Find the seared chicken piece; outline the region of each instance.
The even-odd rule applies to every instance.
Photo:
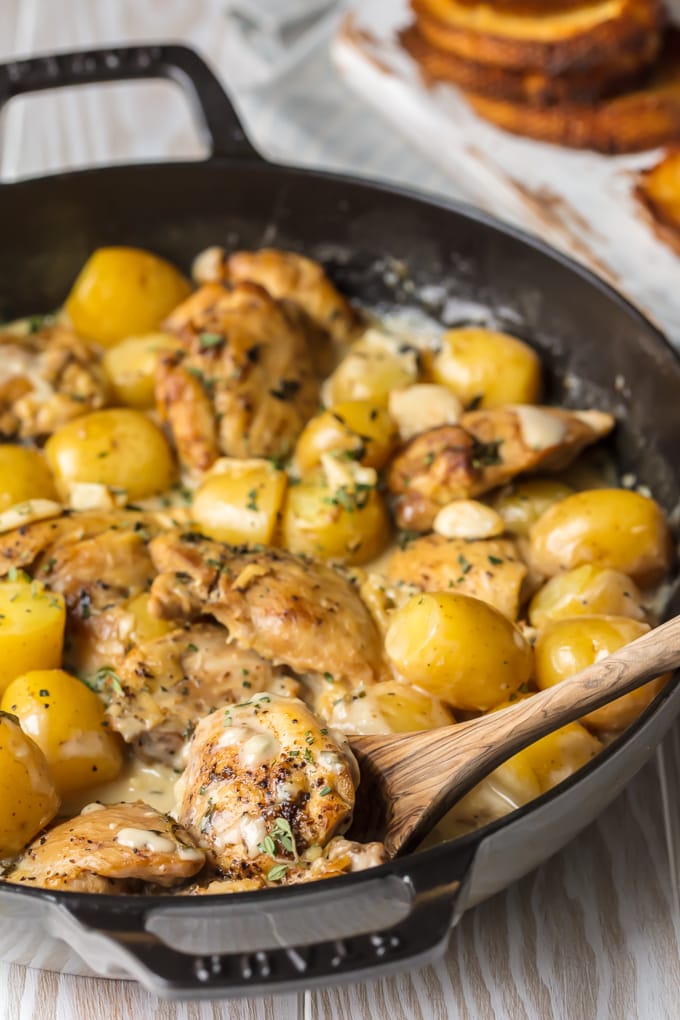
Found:
[[[182,895],[220,895],[241,892],[249,892],[267,887],[266,880],[256,867],[252,866],[252,876],[227,878],[227,877],[211,875],[204,879],[191,885],[174,890],[175,894]]]
[[[212,713],[197,725],[189,748],[187,768],[180,784],[183,788],[177,814],[180,822],[206,851],[209,861],[224,871],[227,878],[254,877],[243,872],[254,865],[272,881],[280,881],[289,867],[310,847],[324,847],[334,835],[343,833],[351,822],[358,771],[347,745],[339,743],[300,700],[261,693],[242,703]]]
[[[169,633],[142,644],[130,651],[118,669],[119,684],[112,686],[107,712],[112,727],[118,731],[126,742],[134,743],[136,752],[144,759],[163,762],[177,768],[183,767],[182,751],[197,722],[210,712],[249,697],[251,693],[270,689],[278,674],[270,663],[252,651],[241,649],[230,643],[225,629],[213,623],[199,623]],[[281,678],[283,683],[294,684],[290,678]]]
[[[454,500],[476,496],[504,484],[521,473],[561,470],[573,462],[584,448],[607,435],[615,425],[612,415],[597,411],[574,411],[553,407],[520,406],[516,405],[472,412],[463,415],[458,425],[445,426],[425,432],[410,441],[392,463],[388,479],[389,488],[395,498],[396,519],[401,528],[418,531],[430,531],[439,509]]]
[[[319,880],[364,870],[382,865],[390,859],[384,844],[377,842],[364,844],[348,840],[341,837],[335,837],[330,841],[321,854],[306,867],[297,867],[290,870],[285,877],[285,884],[296,884]]]
[[[47,435],[66,422],[105,405],[107,398],[107,385],[99,354],[72,331],[62,325],[54,324],[24,335],[13,332],[0,332],[0,435],[5,439],[22,439]]]
[[[492,605],[514,621],[518,618],[522,585],[527,574],[527,568],[520,558],[515,543],[509,539],[468,540],[460,539],[448,539],[436,534],[430,534],[410,541],[392,554],[387,567],[387,577],[394,584],[401,582],[416,586],[423,591],[450,591],[478,598]]]
[[[347,680],[353,688],[377,681],[384,669],[381,638],[369,612],[351,582],[327,565],[281,550],[232,547],[189,533],[172,532],[152,540],[149,549],[159,575],[152,585],[150,609],[165,619],[192,619],[209,613],[228,630],[232,642],[242,648],[251,649],[277,665],[283,665],[299,674],[316,674],[330,682]]]
[[[261,285],[273,298],[290,301],[300,307],[314,324],[339,345],[347,343],[358,328],[360,318],[345,297],[336,289],[319,263],[296,253],[267,248],[254,251],[241,251],[228,255],[223,248],[213,247],[199,254],[194,263],[193,274],[199,284],[229,281],[234,284],[249,282]]]
[[[63,594],[67,608],[67,661],[78,672],[92,672],[104,664],[115,665],[128,649],[132,619],[123,609],[125,601],[148,589],[155,573],[148,551],[149,539],[161,529],[157,517],[152,513],[119,510],[105,511],[66,512],[59,517],[32,523],[0,535],[0,577],[13,568],[25,570],[54,590]]]
[[[89,806],[80,815],[45,832],[32,842],[5,877],[6,882],[77,892],[116,893],[142,892],[144,883],[166,886],[174,886],[198,873],[205,863],[205,855],[178,824],[141,801],[106,806],[97,804]]]
[[[161,415],[169,425],[182,462],[191,469],[206,470],[222,454],[241,458],[289,455],[300,432],[318,407],[319,389],[308,347],[306,333],[298,318],[288,314],[285,307],[257,285],[244,283],[230,290],[216,284],[205,285],[187,299],[166,319],[165,328],[180,338],[185,348],[163,358],[156,381],[156,399]]]

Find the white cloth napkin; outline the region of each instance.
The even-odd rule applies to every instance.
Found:
[[[282,162],[326,168],[389,180],[452,196],[456,193],[455,183],[410,145],[365,102],[349,90],[330,61],[328,49],[331,38],[352,5],[350,0],[226,0],[214,0],[227,27],[217,35],[215,23],[210,27],[211,41],[197,40],[204,51],[209,52],[236,106],[251,140],[265,156]]]

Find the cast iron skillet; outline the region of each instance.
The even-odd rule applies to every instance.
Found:
[[[12,96],[58,86],[160,76],[178,81],[194,103],[213,154],[204,162],[111,167],[0,186],[0,320],[57,307],[90,250],[102,244],[132,244],[149,248],[188,269],[190,258],[208,244],[288,247],[323,259],[342,289],[367,306],[421,305],[443,322],[486,321],[531,339],[549,365],[551,397],[568,404],[613,410],[620,422],[613,444],[623,467],[648,484],[668,512],[680,502],[680,482],[674,470],[680,433],[680,364],[657,330],[616,293],[586,271],[539,243],[473,210],[343,178],[268,164],[250,146],[218,81],[193,52],[179,45],[158,45],[37,58],[0,66],[0,106]],[[477,834],[360,874],[295,888],[200,898],[87,896],[0,885],[0,925],[6,935],[18,922],[38,939],[63,938],[99,973],[128,973],[159,994],[173,996],[253,995],[348,979],[358,980],[432,959],[445,946],[448,932],[466,905],[471,874],[479,892],[502,887],[552,853],[602,809],[647,758],[680,707],[679,690],[670,684],[641,719],[591,765],[558,789]]]

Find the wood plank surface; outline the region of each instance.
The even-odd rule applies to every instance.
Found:
[[[555,858],[502,894],[468,913],[453,935],[447,957],[438,965],[370,984],[266,1000],[174,1004],[158,1001],[133,983],[77,978],[0,964],[0,1020],[91,1020],[96,1017],[171,1020],[441,1020],[454,1017],[469,1020],[662,1020],[678,1017],[680,997],[680,910],[678,906],[678,808],[680,758],[677,733],[667,741],[659,761],[648,766],[600,819]],[[201,154],[186,107],[168,85],[117,87],[28,100],[9,110],[1,124],[0,173],[13,175],[121,158]],[[220,67],[224,14],[222,0],[147,0],[143,5],[133,0],[0,0],[0,56],[128,40],[173,38],[190,39]],[[402,161],[405,181],[456,190],[433,177],[425,163],[410,155]],[[319,138],[309,133],[309,159],[321,152]],[[328,162],[333,162],[333,140],[327,128]],[[387,140],[383,147],[385,162],[393,161]],[[367,169],[357,154],[357,169]]]

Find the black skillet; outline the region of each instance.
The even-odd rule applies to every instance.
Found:
[[[57,307],[89,252],[103,244],[140,245],[188,268],[193,255],[210,244],[249,247],[271,245],[298,250],[322,259],[341,288],[366,307],[419,306],[443,323],[473,320],[503,327],[532,341],[549,366],[551,397],[563,403],[611,410],[620,421],[613,446],[623,468],[648,485],[669,512],[679,503],[680,364],[658,331],[627,302],[591,274],[550,249],[472,209],[342,177],[273,165],[263,160],[249,144],[220,85],[197,55],[182,46],[158,45],[42,57],[0,66],[0,106],[15,95],[68,85],[160,77],[176,80],[192,99],[212,153],[206,161],[111,167],[0,185],[0,320]],[[602,810],[646,760],[680,708],[680,692],[671,684],[636,724],[592,764],[552,792],[479,833],[391,863],[374,871],[297,888],[198,898],[92,896],[0,886],[0,945],[6,959],[38,961],[46,968],[134,977],[162,996],[194,998],[272,993],[344,980],[361,980],[429,961],[442,952],[451,928],[467,904],[504,887],[553,853]],[[66,961],[57,940],[65,940],[88,965]]]

